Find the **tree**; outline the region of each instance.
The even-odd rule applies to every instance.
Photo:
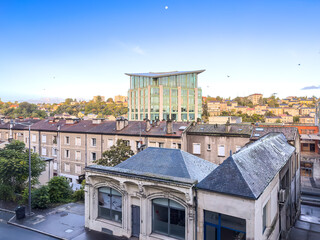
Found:
[[[48,183],[48,191],[50,199],[51,204],[52,203],[69,202],[71,198],[72,194],[72,190],[70,186],[69,187],[69,182],[66,177],[60,176],[54,176]]]
[[[130,146],[127,145],[127,142],[122,140],[123,139],[118,139],[115,146],[114,144],[110,149],[104,152],[103,151],[102,158],[95,161],[96,164],[107,166],[114,166],[129,158],[134,155],[133,151],[132,151]]]
[[[28,179],[29,173],[29,153],[27,149],[25,149],[25,143],[18,141],[13,141],[4,148],[0,150],[0,189],[9,189],[6,187],[10,187],[12,191],[7,193],[12,196],[8,198],[12,198],[14,200],[12,193],[19,193],[23,190],[26,185]],[[38,183],[38,179],[40,175],[45,169],[45,161],[41,160],[38,154],[32,152],[31,157],[31,180],[32,184]],[[0,196],[2,198],[6,198],[9,196]],[[5,192],[1,194],[6,194]]]
[[[293,122],[295,123],[299,123],[300,117],[301,116],[293,116]]]

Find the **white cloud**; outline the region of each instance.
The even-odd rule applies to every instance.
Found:
[[[145,51],[138,46],[136,46],[131,50],[134,52],[140,55],[145,55]]]

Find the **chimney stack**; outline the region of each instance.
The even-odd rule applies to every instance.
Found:
[[[123,117],[118,117],[116,120],[116,130],[119,131],[123,129],[124,129],[125,126],[128,126],[124,123],[128,120]]]
[[[146,119],[146,132],[150,131],[151,127],[150,120],[148,119]]]
[[[172,134],[173,132],[173,123],[171,119],[168,119],[166,122],[166,133],[168,134]]]
[[[226,132],[230,132],[231,128],[230,122],[230,118],[229,117],[226,123]]]
[[[160,126],[160,120],[158,119],[156,119],[156,126]]]

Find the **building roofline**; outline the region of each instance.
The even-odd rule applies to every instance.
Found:
[[[195,73],[199,74],[205,71],[205,69],[201,69],[203,70],[186,71],[181,71],[163,72],[158,72],[140,73],[125,73],[125,75],[131,76],[135,76],[152,77],[164,77],[168,76],[181,75],[191,73]]]
[[[150,173],[146,173],[122,168],[114,167],[110,167],[98,165],[91,165],[91,166],[84,167],[86,171],[95,172],[99,172],[108,173],[113,175],[128,176],[136,178],[143,179],[152,180],[160,182],[172,182],[176,184],[188,186],[196,185],[199,182],[196,180],[185,178],[168,176],[159,174]]]

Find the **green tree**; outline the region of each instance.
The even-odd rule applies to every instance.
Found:
[[[52,178],[51,178],[49,182],[48,183],[48,190],[51,203],[70,202],[70,201],[72,194],[72,190],[66,177],[60,176],[56,176]]]
[[[115,146],[114,144],[110,149],[102,153],[102,158],[95,161],[96,164],[107,166],[114,166],[129,158],[134,155],[133,151],[131,150],[130,146],[127,146],[127,142],[122,140],[123,139],[118,139]]]
[[[299,123],[300,117],[301,116],[293,116],[293,122],[295,123]]]
[[[29,153],[25,146],[23,142],[13,141],[4,148],[0,150],[0,189],[7,189],[8,185],[13,190],[9,194],[13,199],[12,193],[20,193],[25,187],[28,179],[29,173]],[[38,154],[32,152],[31,157],[31,183],[34,184],[38,183],[38,179],[40,175],[45,169],[45,161],[41,160]],[[9,196],[0,196],[1,198],[5,198]]]

